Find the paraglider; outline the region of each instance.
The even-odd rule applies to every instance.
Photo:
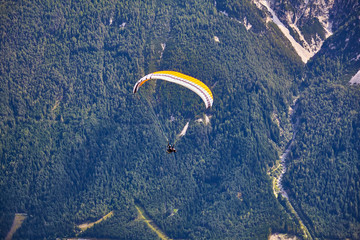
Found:
[[[176,150],[174,146],[176,146],[174,145],[176,144],[172,145],[168,143],[167,148],[167,153],[172,153],[172,152],[176,153]]]
[[[191,90],[201,97],[205,104],[206,108],[208,108],[212,107],[213,101],[213,95],[211,91],[204,83],[197,79],[187,75],[178,72],[172,71],[159,71],[157,72],[151,73],[141,78],[135,85],[133,89],[133,93],[136,93],[139,89],[141,85],[142,85],[149,80],[153,79],[157,79],[164,80],[170,82],[172,82],[185,87]]]
[[[205,104],[206,109],[211,108],[213,104],[213,95],[209,87],[199,80],[195,78],[178,72],[172,71],[157,71],[159,72],[154,72],[147,75],[143,77],[137,81],[133,88],[133,93],[135,94],[143,84],[149,80],[153,79],[157,79],[166,81],[174,83],[185,87],[196,93],[203,101]],[[172,145],[168,143],[167,148],[167,153],[176,153],[175,144]],[[186,126],[184,131],[186,132],[189,122],[188,122]],[[184,133],[180,137],[186,134]]]

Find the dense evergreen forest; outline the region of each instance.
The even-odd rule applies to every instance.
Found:
[[[294,118],[299,120],[295,142],[288,161],[289,169],[284,180],[292,203],[314,238],[360,238],[359,194],[360,190],[360,92],[358,86],[348,86],[348,80],[360,67],[358,61],[350,61],[352,52],[359,48],[359,20],[355,14],[347,18],[342,28],[324,43],[324,48],[305,66],[276,25],[265,20],[265,13],[257,8],[250,0],[216,1],[195,0],[182,2],[170,0],[102,1],[23,1],[0,2],[0,99],[0,236],[4,239],[10,229],[15,213],[27,213],[25,221],[15,233],[13,239],[51,239],[71,237],[84,237],[118,239],[156,239],[157,235],[139,218],[136,206],[140,206],[153,221],[171,239],[266,239],[274,232],[288,233],[304,239],[304,234],[297,219],[290,213],[284,199],[274,197],[272,181],[267,173],[277,162],[288,141],[290,114],[288,110],[294,99],[300,96]],[[206,111],[200,98],[188,90],[162,81],[152,81],[143,86],[135,96],[132,92],[134,83],[146,74],[157,70],[174,70],[198,78],[210,87],[214,95],[214,106]],[[176,141],[177,154],[166,154],[167,140],[172,142],[188,121],[190,126],[185,136]],[[77,225],[98,220],[111,211],[115,215],[82,232]],[[351,42],[334,50],[333,45],[343,41],[350,36]],[[242,22],[245,16],[252,28],[247,29]],[[209,125],[197,120],[210,117]]]
[[[360,117],[359,113],[360,107],[360,91],[358,85],[349,86],[349,76],[353,76],[360,68],[360,63],[355,61],[354,56],[360,48],[359,40],[360,34],[360,20],[357,15],[349,15],[347,23],[326,42],[321,51],[307,64],[304,85],[306,90],[302,92],[296,116],[299,120],[298,133],[295,146],[292,151],[289,161],[290,167],[285,180],[296,207],[302,214],[314,236],[332,239],[360,239],[360,211],[359,207],[360,195]]]

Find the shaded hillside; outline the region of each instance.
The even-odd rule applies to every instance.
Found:
[[[247,32],[243,25],[219,13],[212,3],[179,4],[159,1],[147,2],[136,1],[113,4],[107,2],[95,3],[88,2],[67,4],[55,3],[34,4],[30,2],[2,4],[2,59],[1,144],[2,167],[1,178],[1,198],[2,218],[19,211],[28,213],[28,217],[14,238],[33,238],[74,236],[75,224],[98,219],[110,210],[114,210],[114,216],[83,236],[141,238],[152,238],[143,224],[136,221],[135,199],[141,203],[154,221],[172,238],[266,237],[271,229],[296,233],[297,229],[272,194],[270,182],[266,175],[266,169],[274,163],[277,153],[270,142],[279,140],[277,129],[270,117],[272,111],[283,111],[291,99],[291,89],[300,69],[298,59],[290,49],[281,50],[284,39],[275,37],[276,29],[270,26],[266,35]],[[211,125],[194,124],[195,117],[201,116],[203,109],[202,103],[187,91],[161,83],[144,87],[138,97],[132,95],[132,86],[144,73],[162,69],[173,69],[195,76],[212,86],[216,101],[211,112]],[[187,119],[192,120],[187,135],[177,144],[179,153],[175,156],[164,154],[165,141],[164,132],[171,138],[178,129],[167,122],[172,113],[180,125]],[[167,218],[173,207],[179,209],[176,216]],[[4,236],[9,226],[1,225],[1,231]],[[281,64],[284,58],[288,59],[288,66]],[[221,42],[214,42],[214,36],[218,36]],[[162,53],[161,43],[167,44]],[[169,109],[168,102],[174,103]],[[156,87],[150,92],[150,86]]]
[[[143,221],[139,221],[135,203],[142,207],[146,213],[168,237],[176,239],[266,239],[271,233],[282,232],[302,236],[299,225],[286,211],[273,194],[271,181],[266,173],[277,161],[279,148],[285,144],[283,135],[272,115],[285,122],[289,119],[288,108],[299,89],[310,97],[316,96],[316,81],[322,81],[322,75],[313,69],[332,67],[341,68],[331,58],[331,64],[322,65],[321,56],[305,68],[309,81],[303,81],[304,67],[288,41],[273,23],[266,23],[263,13],[247,0],[236,3],[194,1],[188,4],[176,1],[75,1],[67,2],[29,1],[1,3],[0,118],[0,220],[0,236],[5,237],[11,226],[10,220],[15,213],[28,213],[22,227],[14,234],[13,239],[50,239],[75,236],[81,232],[76,226],[83,223],[96,221],[113,210],[114,215],[80,234],[85,237],[124,239],[153,239],[157,237]],[[159,81],[147,82],[135,96],[131,91],[136,81],[149,72],[168,69],[180,71],[201,80],[211,87],[214,97],[214,107],[206,112],[200,98],[186,89]],[[289,169],[287,184],[290,191],[302,193],[300,176],[295,163]],[[347,119],[340,119],[344,127],[353,122],[350,141],[356,145],[358,120],[357,104]],[[177,154],[165,154],[167,138],[172,142],[187,122],[191,122],[186,135],[176,143]],[[349,97],[347,101],[336,107],[350,106],[350,96],[358,96],[355,87],[342,93],[344,86],[332,86],[335,99],[339,96]],[[321,223],[330,218],[327,212],[322,213],[318,225],[302,207],[303,214],[320,227],[312,231],[317,235],[328,229]],[[304,97],[299,118],[306,119],[311,109]],[[357,186],[355,182],[343,202],[347,204]],[[210,118],[210,125],[194,121],[204,117],[205,112]],[[313,154],[319,149],[310,146],[305,149]],[[304,200],[293,193],[295,203]],[[354,224],[347,235],[353,234],[357,228]],[[358,216],[351,216],[351,223],[357,223]],[[298,147],[293,150],[293,158],[297,159]],[[345,216],[339,216],[340,222],[348,223]],[[298,143],[307,135],[303,130]],[[252,26],[244,24],[244,16]],[[336,212],[343,206],[335,206]],[[331,199],[339,196],[334,192]],[[231,14],[220,13],[225,10]],[[334,83],[338,75],[334,74]]]
[[[335,32],[333,36],[326,41],[323,48],[313,60],[308,63],[305,83],[306,89],[299,100],[297,117],[300,123],[295,146],[292,152],[292,158],[289,162],[289,171],[286,175],[286,182],[296,207],[304,216],[313,235],[319,238],[332,239],[359,239],[360,235],[359,186],[360,172],[360,104],[360,90],[358,85],[350,86],[349,80],[360,68],[360,61],[355,60],[360,48],[359,43],[360,23],[358,18],[350,16],[349,21]]]

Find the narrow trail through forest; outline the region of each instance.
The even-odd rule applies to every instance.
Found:
[[[14,218],[13,223],[10,230],[5,238],[5,240],[11,240],[13,235],[17,230],[19,228],[20,228],[23,222],[27,217],[27,214],[23,213],[16,213]]]
[[[107,219],[112,217],[114,214],[114,212],[112,211],[108,213],[98,220],[94,222],[89,222],[78,225],[77,227],[81,229],[81,232],[83,232],[92,227],[96,224],[97,224]]]
[[[137,205],[135,205],[136,208],[138,212],[139,216],[139,218],[137,219],[144,221],[150,229],[156,233],[160,239],[165,240],[170,240],[170,239],[155,223],[146,215],[145,211],[141,206]]]

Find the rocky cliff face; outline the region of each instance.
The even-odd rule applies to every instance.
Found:
[[[320,49],[324,40],[332,34],[332,22],[330,17],[334,4],[334,0],[282,0],[280,1],[270,1],[270,5],[280,20],[289,30],[294,39],[308,51],[314,54]]]
[[[355,0],[282,0],[278,1],[268,0],[254,0],[258,7],[259,6],[264,5],[264,2],[270,6],[280,20],[288,29],[292,37],[305,49],[312,55],[319,51],[325,39],[329,37],[335,31],[352,17],[359,13],[359,2]]]

